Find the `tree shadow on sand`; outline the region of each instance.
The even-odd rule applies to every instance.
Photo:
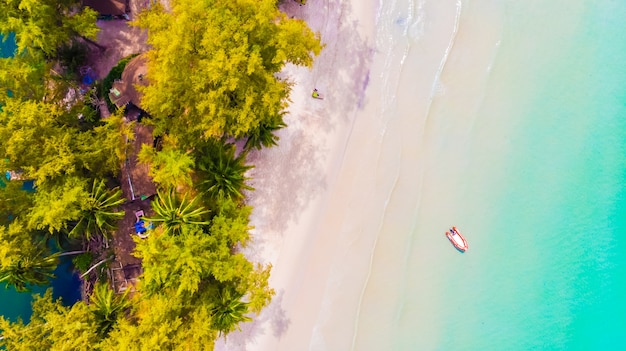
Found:
[[[251,350],[260,335],[264,335],[270,332],[274,337],[279,338],[287,331],[290,323],[282,306],[284,291],[282,291],[273,298],[271,303],[261,312],[259,316],[254,318],[254,322],[241,324],[241,330],[230,333],[224,338],[217,341],[215,347],[215,351],[240,351]]]
[[[257,166],[249,171],[250,183],[256,190],[247,194],[248,203],[253,206],[252,223],[255,227],[253,244],[245,249],[247,257],[255,261],[261,261],[264,246],[284,240],[285,233],[290,224],[299,222],[308,205],[319,197],[330,184],[325,166],[328,157],[336,156],[338,151],[328,149],[332,132],[339,128],[350,130],[357,112],[365,105],[365,93],[369,80],[369,72],[374,50],[372,44],[362,37],[358,29],[359,23],[354,21],[349,1],[333,0],[308,0],[304,7],[292,0],[284,0],[279,7],[291,17],[304,19],[314,31],[320,33],[325,47],[311,69],[289,66],[284,74],[293,78],[294,88],[291,99],[302,101],[300,111],[290,111],[284,118],[289,127],[278,132],[280,139],[278,147],[250,152],[247,161]],[[233,332],[217,343],[215,350],[252,350],[260,337],[269,333],[278,339],[288,332],[291,323],[282,306],[285,291],[281,291],[254,322],[242,325],[242,331]],[[311,99],[310,93],[313,88],[318,88],[324,95],[324,100]]]
[[[281,5],[281,9],[292,17],[304,20],[313,31],[320,33],[322,42],[325,46],[309,74],[303,74],[304,80],[296,83],[308,86],[310,90],[317,87],[325,97],[325,106],[333,106],[325,111],[328,115],[324,117],[327,122],[325,131],[332,130],[338,122],[347,122],[351,120],[355,112],[364,106],[365,91],[369,82],[369,70],[374,51],[373,44],[361,37],[358,29],[360,24],[351,17],[352,13],[351,2],[339,0],[309,0],[305,6],[300,6],[295,0],[284,0]],[[309,106],[318,106],[315,101],[310,101]]]
[[[257,166],[249,174],[253,179],[251,184],[257,190],[249,194],[250,204],[255,208],[254,223],[261,237],[267,229],[282,235],[290,223],[296,222],[308,203],[314,200],[328,185],[323,166],[326,156],[330,154],[326,143],[330,133],[339,127],[349,127],[353,123],[355,114],[363,107],[373,49],[359,33],[357,23],[350,18],[350,2],[335,0],[309,0],[304,7],[292,0],[281,2],[281,9],[289,15],[306,21],[313,30],[320,33],[324,47],[313,68],[289,67],[287,74],[297,78],[292,96],[304,90],[306,95],[300,111],[290,111],[285,118],[288,128],[278,132],[280,146],[249,154],[249,161]],[[326,98],[322,101],[310,98],[310,92],[314,87],[319,88]],[[317,131],[313,136],[311,130]]]

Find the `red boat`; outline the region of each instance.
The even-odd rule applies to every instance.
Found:
[[[465,239],[457,229],[456,227],[452,227],[449,231],[446,232],[446,235],[450,241],[459,251],[464,252],[468,249],[468,245],[466,240]]]

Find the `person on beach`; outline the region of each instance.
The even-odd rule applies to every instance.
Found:
[[[315,88],[312,93],[312,97],[318,99],[323,99],[320,95],[317,89]]]
[[[294,0],[299,3],[300,6],[302,6],[306,4],[306,0]]]

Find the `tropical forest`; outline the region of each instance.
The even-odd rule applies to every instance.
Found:
[[[282,121],[288,107],[292,82],[281,74],[285,65],[310,67],[322,48],[319,35],[310,30],[304,21],[286,15],[279,8],[281,0],[188,0],[152,1],[128,23],[145,33],[148,50],[127,56],[101,78],[90,69],[90,52],[98,52],[98,22],[107,18],[81,0],[5,0],[0,3],[0,34],[15,36],[15,55],[0,59],[0,161],[6,174],[0,182],[0,281],[2,285],[25,293],[38,286],[48,287],[60,260],[69,258],[80,277],[82,298],[73,304],[54,297],[51,289],[34,297],[31,318],[12,320],[0,316],[0,349],[17,350],[212,350],[214,342],[254,318],[271,301],[274,291],[268,283],[271,267],[249,260],[242,251],[251,240],[250,208],[245,195],[254,191],[246,174],[254,165],[246,160],[250,151],[273,147],[279,142],[276,132],[287,125]]]

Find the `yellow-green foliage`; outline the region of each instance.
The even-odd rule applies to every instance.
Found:
[[[155,230],[148,240],[138,240],[135,255],[141,259],[144,272],[142,282],[142,290],[147,294],[156,294],[165,291],[173,292],[177,295],[183,295],[187,297],[196,293],[200,288],[200,283],[210,277],[214,259],[211,253],[216,247],[215,239],[204,233],[197,226],[185,226],[179,235],[170,235]]]
[[[53,272],[58,262],[57,254],[47,255],[47,251],[42,242],[35,241],[30,232],[17,221],[11,223],[8,227],[0,226],[0,281],[8,286],[12,286],[18,291],[28,291],[31,285],[41,285],[47,283],[49,278],[53,277]]]
[[[82,174],[86,171],[100,177],[118,170],[123,154],[122,133],[127,133],[119,115],[105,120],[104,124],[87,131],[82,131],[76,126],[72,126],[78,118],[55,104],[32,100],[21,101],[16,99],[10,99],[0,112],[0,157],[10,159],[10,166],[23,171],[26,178],[33,179],[40,185],[59,177],[77,174]]]
[[[0,151],[3,157],[8,158],[11,162],[11,166],[24,171],[29,178],[33,178],[40,182],[65,174],[71,174],[75,172],[75,157],[71,151],[72,136],[70,129],[62,128],[60,122],[62,111],[58,106],[52,104],[30,100],[22,101],[11,99],[0,113]]]
[[[0,344],[11,350],[211,350],[217,337],[234,330],[269,303],[275,291],[267,285],[271,267],[252,263],[239,250],[249,242],[251,208],[243,203],[242,189],[253,190],[245,184],[245,153],[238,156],[237,172],[227,172],[230,160],[235,160],[234,145],[225,158],[202,146],[209,140],[222,146],[228,138],[254,136],[247,147],[269,146],[277,140],[270,132],[284,126],[282,115],[287,105],[291,83],[276,77],[287,63],[309,66],[321,49],[320,40],[301,20],[291,19],[277,9],[275,0],[171,0],[171,13],[156,5],[140,15],[136,23],[149,31],[148,74],[142,105],[153,116],[147,120],[166,141],[162,152],[144,146],[139,154],[140,162],[151,164],[150,174],[160,187],[150,220],[154,226],[146,239],[136,238],[135,255],[142,259],[143,272],[129,311],[127,300],[117,298],[105,286],[99,286],[87,306],[83,301],[66,308],[48,294],[36,300],[30,324],[0,322],[4,337]],[[48,255],[33,233],[85,232],[82,225],[87,214],[95,215],[90,219],[103,222],[103,216],[117,218],[112,208],[122,201],[110,196],[110,206],[95,206],[95,184],[100,184],[98,194],[107,194],[100,180],[109,175],[118,175],[119,166],[127,155],[133,124],[123,122],[121,111],[101,122],[89,125],[76,119],[81,106],[69,108],[47,87],[37,87],[49,79],[49,63],[42,60],[43,54],[29,56],[31,48],[50,57],[58,45],[75,35],[94,36],[90,11],[72,12],[75,1],[31,0],[6,0],[0,7],[0,21],[10,18],[11,24],[0,24],[0,31],[15,30],[21,50],[29,49],[14,61],[0,61],[0,68],[7,67],[11,72],[0,72],[0,89],[16,89],[14,98],[2,97],[0,117],[0,157],[8,159],[7,169],[22,171],[22,177],[36,180],[36,193],[16,197],[16,184],[9,184],[3,193],[12,198],[0,203],[3,214],[13,213],[18,220],[0,230],[0,277],[23,280],[26,284],[44,282],[58,255]],[[209,173],[235,190],[238,196],[214,196],[213,191],[197,192]],[[225,167],[208,167],[202,162],[208,158]],[[51,17],[63,24],[58,29],[50,28]],[[28,270],[14,268],[28,258]],[[36,32],[44,27],[51,32]],[[18,83],[10,81],[13,73]]]
[[[32,204],[34,194],[30,192],[27,192],[22,189],[23,181],[14,180],[10,181],[2,181],[5,183],[5,187],[0,187],[0,225],[7,225],[11,220],[11,218],[19,218],[23,215],[28,212]]]
[[[46,85],[43,83],[47,76],[50,68],[45,62],[40,55],[29,51],[15,57],[7,58],[0,58],[0,91],[3,91],[0,95],[0,103],[4,105],[9,97],[5,92],[10,91],[15,98],[22,99],[26,99],[41,100],[45,93]]]
[[[63,183],[50,187],[45,187],[39,188],[35,195],[34,203],[28,217],[28,224],[29,228],[40,230],[45,230],[52,233],[67,229],[67,224],[69,221],[78,220],[81,214],[82,210],[86,208],[89,197],[87,190],[87,184],[85,180],[77,177],[66,177],[62,179]]]
[[[96,21],[97,14],[93,9],[86,7],[81,9],[79,0],[2,0],[0,4],[0,33],[16,32],[16,41],[19,53],[28,50],[42,51],[49,57],[54,56],[59,46],[68,42],[76,36],[83,36],[88,38],[95,39],[98,32]]]
[[[227,296],[226,306],[237,306],[235,315],[217,324],[215,320],[209,324],[223,332],[228,332],[235,329],[238,323],[247,321],[246,313],[257,313],[269,303],[274,292],[268,285],[270,266],[255,265],[246,259],[243,254],[233,251],[235,247],[245,244],[249,238],[250,227],[248,217],[251,211],[251,207],[239,205],[231,200],[224,200],[218,207],[210,225],[187,225],[182,227],[182,231],[176,235],[164,232],[158,229],[153,231],[147,240],[136,239],[137,244],[135,255],[141,258],[144,272],[142,278],[141,291],[149,301],[159,295],[163,295],[193,303],[194,308],[207,308],[213,317],[219,310],[220,302]]]
[[[64,350],[85,351],[100,350],[99,346],[100,338],[97,332],[97,325],[93,314],[85,303],[79,302],[70,307],[66,307],[58,300],[53,300],[51,288],[41,297],[36,297],[33,306],[33,311],[30,322],[25,325],[21,320],[15,323],[11,323],[0,316],[0,329],[3,333],[3,338],[0,342],[0,346],[4,346],[8,350],[24,351],[41,350],[60,351]]]
[[[176,149],[168,148],[158,152],[148,145],[143,144],[138,156],[140,163],[150,164],[150,175],[155,182],[165,189],[175,188],[179,186],[188,186],[192,185],[191,173],[194,166],[194,160],[188,153],[184,153]]]
[[[121,115],[116,114],[97,124],[79,120],[77,111],[86,107],[80,104],[68,109],[61,101],[42,99],[46,94],[32,91],[33,97],[26,89],[20,92],[21,96],[5,97],[0,112],[0,159],[4,159],[2,172],[11,170],[19,177],[12,179],[0,192],[1,196],[0,205],[2,223],[6,224],[12,219],[17,219],[24,223],[26,230],[38,232],[32,239],[40,241],[68,230],[89,210],[89,194],[87,185],[116,173],[124,157],[125,138],[133,135]],[[36,275],[23,274],[16,268],[14,276],[18,273],[31,281],[25,283],[40,284],[47,283],[45,271]],[[33,194],[20,190],[23,180],[33,180],[37,189]],[[39,75],[26,74],[20,78],[28,81],[30,86],[37,86]],[[46,258],[44,251],[32,257],[39,259]],[[31,256],[24,263],[32,264]],[[19,61],[26,66],[31,63],[27,61]]]
[[[38,251],[37,245],[33,242],[29,232],[18,222],[14,222],[7,226],[0,226],[0,269],[15,265],[24,257],[28,257],[34,254]]]
[[[207,304],[174,295],[161,294],[142,299],[138,304],[136,310],[137,321],[122,320],[119,325],[102,344],[102,350],[137,351],[170,350],[182,351],[193,350],[212,350],[218,332],[211,327],[211,316]]]
[[[136,24],[148,30],[149,42],[153,48],[149,53],[148,73],[149,85],[143,89],[142,106],[153,115],[158,133],[168,133],[175,136],[185,145],[194,145],[199,139],[225,135],[243,137],[263,121],[275,119],[286,107],[290,86],[287,81],[279,79],[276,74],[288,63],[310,66],[314,57],[321,49],[319,38],[300,20],[291,19],[279,11],[274,0],[173,0],[171,13],[157,6],[139,16]]]

